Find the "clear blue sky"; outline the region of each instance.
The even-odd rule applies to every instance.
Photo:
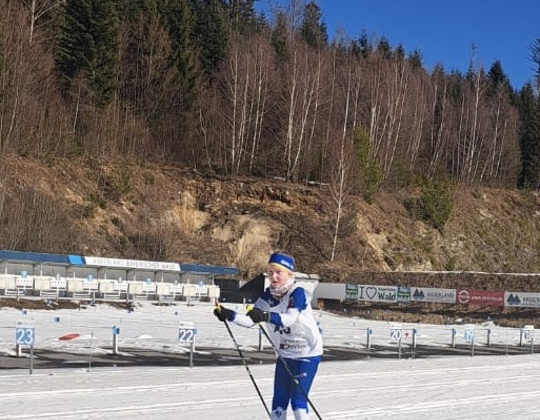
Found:
[[[402,44],[408,54],[417,48],[422,54],[425,68],[430,72],[435,63],[441,63],[447,72],[454,70],[466,72],[472,56],[472,44],[476,48],[474,62],[488,71],[494,61],[498,59],[514,88],[519,89],[528,81],[533,79],[535,72],[534,65],[530,59],[530,46],[540,35],[540,0],[316,0],[322,11],[323,19],[327,26],[329,37],[334,38],[337,30],[342,29],[349,38],[358,38],[363,28],[369,36],[386,37],[392,47]],[[258,0],[259,7],[267,7],[270,3],[288,5],[290,0]]]

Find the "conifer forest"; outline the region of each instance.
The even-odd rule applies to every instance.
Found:
[[[499,60],[485,68],[475,61],[474,50],[466,74],[447,70],[441,65],[429,70],[423,66],[422,51],[405,51],[403,47],[366,33],[329,35],[318,2],[293,0],[262,14],[253,0],[0,0],[0,153],[30,157],[45,162],[55,157],[109,158],[193,168],[202,173],[282,178],[288,181],[328,183],[368,198],[382,188],[399,188],[418,182],[537,189],[540,181],[540,122],[538,86],[512,87]],[[531,40],[531,63],[540,70],[540,40]]]

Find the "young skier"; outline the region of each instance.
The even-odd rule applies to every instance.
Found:
[[[274,384],[271,420],[285,420],[287,409],[290,402],[296,420],[309,420],[308,395],[319,365],[323,351],[321,334],[312,313],[310,302],[312,296],[294,281],[294,260],[290,255],[275,252],[271,255],[268,263],[267,272],[270,284],[258,298],[251,310],[244,315],[219,305],[214,311],[219,320],[226,321],[245,327],[252,327],[264,321],[269,337],[278,353],[274,376]]]

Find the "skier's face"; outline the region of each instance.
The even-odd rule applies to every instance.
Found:
[[[273,287],[279,287],[284,286],[292,275],[292,272],[289,271],[271,264],[269,264],[267,272],[270,283]]]

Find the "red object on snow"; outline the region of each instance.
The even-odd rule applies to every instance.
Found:
[[[58,338],[58,340],[65,341],[71,340],[76,338],[80,337],[80,334],[78,333],[71,333],[62,336]]]

